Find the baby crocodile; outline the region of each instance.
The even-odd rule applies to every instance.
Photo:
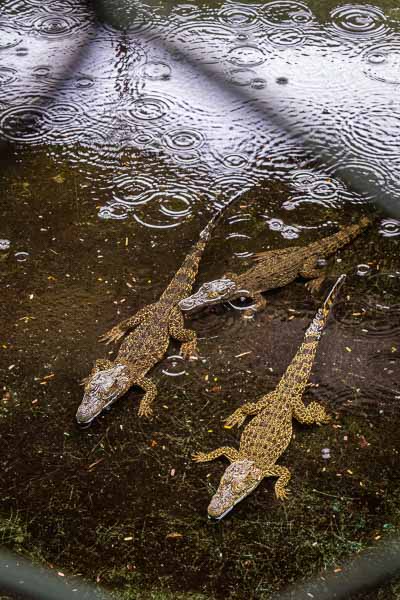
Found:
[[[290,443],[292,432],[292,418],[295,417],[301,424],[326,423],[331,419],[321,405],[313,401],[306,407],[302,401],[302,395],[305,390],[316,352],[319,340],[337,291],[346,276],[342,275],[337,281],[321,308],[306,331],[304,340],[275,390],[262,397],[257,402],[245,404],[234,412],[225,422],[228,427],[236,425],[240,426],[248,415],[257,415],[245,428],[241,436],[239,451],[231,447],[221,447],[209,453],[199,452],[192,457],[197,462],[210,461],[222,455],[226,456],[232,464],[226,469],[219,486],[208,507],[208,516],[221,519],[239,502],[254,490],[265,477],[278,477],[275,487],[275,493],[279,500],[287,497],[286,486],[290,478],[290,472],[286,467],[278,466],[276,462]]]
[[[139,405],[139,416],[152,416],[152,403],[157,393],[156,385],[146,375],[163,357],[169,345],[170,336],[182,342],[181,353],[185,358],[196,352],[196,332],[184,328],[183,316],[178,305],[180,300],[191,292],[205,246],[216,223],[224,210],[231,204],[235,197],[217,212],[200,234],[198,242],[193,245],[192,249],[158,301],[139,310],[136,314],[121,322],[100,338],[108,343],[117,341],[126,335],[114,361],[103,359],[97,360],[91,373],[85,381],[84,397],[76,413],[77,423],[88,424],[107,407],[113,403],[135,384],[146,392]]]
[[[359,223],[344,228],[335,234],[304,247],[293,247],[285,249],[267,251],[255,255],[256,264],[241,275],[227,273],[222,278],[203,284],[197,292],[179,303],[180,308],[184,311],[191,311],[207,306],[244,297],[252,298],[255,303],[251,310],[260,310],[265,307],[266,301],[261,292],[287,285],[300,276],[313,281],[308,284],[312,289],[317,290],[325,278],[318,267],[319,261],[333,254],[339,249],[347,244],[362,232],[372,221],[367,217],[363,217]]]

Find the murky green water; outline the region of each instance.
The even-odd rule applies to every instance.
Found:
[[[396,2],[350,4],[283,1],[261,3],[165,4],[97,6],[97,15],[109,20],[100,26],[92,9],[73,0],[14,0],[2,3],[0,25],[0,127],[2,164],[0,190],[0,266],[2,277],[0,337],[1,407],[0,543],[72,575],[80,574],[129,598],[188,595],[209,598],[264,598],[302,578],[339,568],[341,562],[399,530],[400,521],[399,486],[400,223],[392,202],[399,190],[400,140],[400,12]],[[237,444],[241,433],[223,428],[223,420],[237,407],[274,387],[285,370],[319,304],[300,281],[268,294],[266,311],[244,320],[239,309],[225,305],[194,315],[190,323],[199,335],[200,360],[182,361],[177,343],[151,374],[159,389],[152,423],[136,416],[141,390],[133,389],[88,429],[79,431],[73,418],[82,396],[81,382],[96,359],[113,352],[98,342],[98,337],[117,322],[160,296],[215,207],[240,191],[244,194],[229,210],[205,253],[198,282],[247,268],[255,251],[307,244],[368,213],[377,213],[374,226],[327,263],[329,282],[345,271],[349,276],[320,345],[306,402],[317,398],[334,417],[333,424],[319,428],[295,426],[294,439],[280,462],[292,469],[291,496],[283,505],[274,498],[273,481],[268,479],[221,523],[210,524],[205,511],[226,464],[221,460],[199,466],[191,461],[192,452]],[[399,598],[399,588],[390,584],[374,598]]]

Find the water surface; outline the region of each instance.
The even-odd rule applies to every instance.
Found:
[[[3,2],[0,21],[0,132],[2,157],[0,247],[2,290],[0,337],[2,398],[0,412],[1,468],[0,540],[7,546],[74,575],[80,574],[130,597],[150,597],[153,590],[226,598],[270,598],[275,591],[325,568],[331,572],[352,555],[399,529],[399,351],[400,312],[399,219],[383,207],[399,192],[400,56],[399,10],[395,2],[349,4],[284,1],[260,3],[164,3],[124,5],[111,14],[105,1],[96,10],[75,0]],[[88,430],[78,430],[73,419],[82,395],[81,383],[96,358],[114,352],[97,342],[100,334],[161,294],[214,209],[240,192],[242,196],[228,211],[204,255],[198,282],[249,267],[254,252],[310,243],[369,213],[377,217],[372,228],[327,264],[329,283],[313,298],[300,281],[267,295],[267,309],[252,319],[242,319],[241,307],[223,306],[196,315],[190,322],[199,335],[200,361],[182,361],[175,343],[151,375],[160,390],[152,423],[136,417],[140,390],[133,389]],[[295,426],[295,437],[280,462],[292,469],[291,498],[284,504],[277,502],[269,479],[219,525],[207,523],[206,508],[225,466],[223,460],[203,465],[192,464],[191,453],[238,442],[240,433],[222,428],[223,419],[241,404],[273,389],[294,354],[330,282],[342,272],[348,273],[346,285],[336,305],[318,353],[306,402],[317,398],[334,417],[333,424],[322,428]],[[396,587],[381,592],[395,599]]]

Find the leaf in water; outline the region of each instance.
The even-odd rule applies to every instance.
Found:
[[[65,182],[65,177],[63,175],[59,174],[53,177],[52,176],[53,181],[54,181],[59,184],[61,184]]]
[[[178,532],[171,532],[165,536],[165,539],[179,539],[183,537],[183,534],[182,534]]]

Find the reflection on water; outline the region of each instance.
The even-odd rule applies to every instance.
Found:
[[[342,204],[361,200],[344,186],[350,172],[352,184],[376,197],[378,189],[398,195],[400,107],[395,93],[398,76],[400,35],[396,21],[378,7],[357,4],[332,7],[328,18],[322,22],[310,6],[300,2],[280,1],[257,5],[227,3],[217,9],[184,5],[170,8],[122,3],[114,14],[104,2],[103,11],[111,16],[109,23],[99,25],[81,3],[72,0],[50,4],[10,1],[4,4],[1,28],[0,85],[8,86],[0,116],[0,133],[4,140],[33,144],[47,143],[57,147],[52,156],[79,164],[80,169],[101,169],[105,205],[101,212],[102,218],[127,218],[128,214],[112,196],[115,181],[136,171],[136,153],[144,150],[159,160],[170,162],[178,175],[167,187],[172,195],[179,179],[188,191],[187,210],[194,213],[197,197],[222,179],[226,193],[232,179],[245,189],[266,176],[296,181],[296,163],[300,163],[304,142],[311,140],[330,153],[319,156],[319,173],[312,173],[313,181],[287,202],[293,226],[304,202],[340,209]],[[158,209],[156,197],[152,202],[160,225],[176,225],[175,215]],[[152,180],[152,168],[141,166],[141,177]],[[129,214],[136,214],[133,189]],[[287,134],[277,123],[285,123],[292,135]],[[138,214],[137,220],[147,226],[147,220]],[[65,74],[62,63],[72,65]],[[158,186],[167,184],[158,176]]]
[[[400,38],[398,12],[386,6],[291,1],[158,4],[121,3],[106,23],[99,23],[85,3],[74,0],[8,0],[2,3],[0,26],[0,132],[5,167],[1,187],[0,262],[4,275],[0,345],[3,392],[0,413],[4,512],[21,515],[30,524],[18,531],[21,549],[39,548],[42,558],[116,587],[131,585],[200,591],[221,597],[265,597],[289,581],[330,566],[383,534],[385,525],[399,526],[398,442],[400,299],[399,258],[400,220],[385,213],[349,247],[322,264],[331,281],[344,271],[349,275],[321,342],[307,399],[322,401],[335,418],[332,427],[295,430],[295,439],[282,461],[293,469],[293,496],[284,507],[276,503],[267,484],[218,529],[207,527],[204,510],[224,465],[192,466],[190,454],[200,448],[237,444],[238,433],[222,429],[222,420],[238,406],[275,387],[298,346],[318,304],[300,281],[266,295],[267,309],[249,319],[246,302],[212,307],[191,318],[199,338],[199,360],[183,361],[174,345],[152,375],[160,388],[155,422],[137,420],[138,390],[129,393],[86,432],[76,431],[73,419],[82,394],[79,384],[96,358],[114,352],[99,345],[97,336],[160,295],[215,207],[239,192],[243,193],[219,225],[203,259],[198,283],[250,268],[255,252],[308,244],[359,218],[384,191],[399,196],[400,134]]]

